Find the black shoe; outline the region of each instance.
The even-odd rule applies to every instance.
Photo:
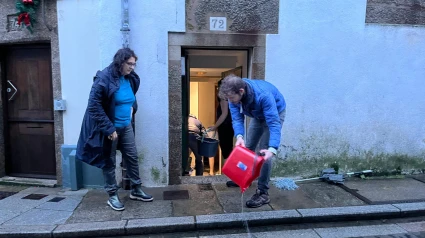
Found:
[[[133,187],[130,193],[130,199],[137,200],[139,200],[147,202],[153,201],[153,197],[150,195],[146,193],[141,189],[141,185],[137,185]]]
[[[255,194],[251,197],[251,199],[246,202],[246,206],[249,208],[257,208],[262,206],[263,205],[270,203],[270,199],[268,194],[263,192],[260,192],[258,189]]]
[[[109,199],[108,199],[107,203],[112,209],[117,211],[121,211],[125,209],[124,204],[120,201],[119,197],[116,192],[115,194],[109,195]]]
[[[240,186],[235,183],[236,182],[231,181],[227,181],[226,184],[227,187],[238,187]]]

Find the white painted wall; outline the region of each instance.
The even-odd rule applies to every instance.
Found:
[[[338,155],[346,151],[352,154],[360,154],[369,151],[375,153],[399,153],[423,157],[425,150],[425,27],[378,25],[365,25],[366,0],[347,0],[343,1],[331,0],[316,1],[312,0],[280,0],[280,7],[279,35],[268,35],[266,57],[266,79],[280,88],[287,101],[287,116],[283,132],[283,141],[284,145],[317,157],[328,154]]]
[[[199,117],[198,102],[198,97],[199,93],[198,90],[198,82],[190,82],[190,100],[189,105],[190,103],[190,108],[189,113],[197,117],[197,118]]]
[[[171,0],[151,1],[129,0],[129,7],[131,35],[130,46],[139,57],[138,64],[136,71],[140,76],[142,80],[137,96],[139,104],[139,110],[136,116],[136,140],[140,161],[140,175],[145,186],[159,186],[168,184],[168,35],[169,31],[180,32],[184,31],[185,0]],[[65,144],[75,145],[78,139],[82,119],[86,108],[93,77],[97,71],[109,65],[115,52],[121,47],[121,0],[86,0],[82,1],[64,0],[57,0],[59,32],[62,90],[63,99],[67,100],[67,110],[64,114],[64,128]],[[156,178],[152,175],[160,173]]]
[[[216,110],[215,105],[215,94],[214,96],[215,88],[215,84],[211,82],[200,82],[202,83],[198,83],[198,113],[199,117],[198,118],[202,123],[205,128],[207,128],[215,124],[215,114]]]

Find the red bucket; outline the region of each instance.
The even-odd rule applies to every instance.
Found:
[[[244,147],[240,146],[236,146],[231,153],[223,167],[222,172],[238,185],[241,189],[242,193],[248,188],[255,179],[259,177],[262,166],[264,162],[264,158],[256,154],[252,151]]]

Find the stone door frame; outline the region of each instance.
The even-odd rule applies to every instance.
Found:
[[[226,49],[250,49],[249,60],[249,70],[248,74],[250,78],[265,79],[265,71],[266,35],[225,34],[219,34],[179,33],[169,32],[168,37],[168,65],[169,77],[168,81],[169,123],[168,133],[169,137],[169,184],[181,184],[182,144],[182,123],[183,117],[182,108],[181,61],[182,49],[191,48]]]

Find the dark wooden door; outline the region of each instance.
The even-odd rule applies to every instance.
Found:
[[[7,174],[12,176],[42,178],[56,178],[56,167],[54,137],[53,102],[51,70],[50,46],[44,46],[22,47],[11,47],[7,49],[6,58],[6,73],[5,92],[7,104],[6,127],[7,137],[6,170]]]

